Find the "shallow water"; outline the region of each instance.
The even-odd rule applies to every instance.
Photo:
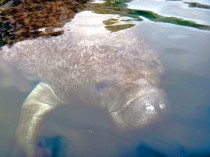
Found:
[[[128,1],[127,6],[123,3],[119,5],[128,8],[126,14],[120,14],[120,12],[115,12],[116,19],[128,18],[130,23],[124,27],[112,28],[106,28],[113,32],[132,27],[138,28],[145,36],[150,45],[160,54],[160,58],[165,69],[165,74],[162,80],[163,87],[166,91],[170,105],[170,109],[165,120],[144,129],[123,134],[119,133],[113,129],[113,125],[109,117],[103,111],[93,108],[62,107],[51,113],[46,119],[43,124],[42,131],[41,146],[51,151],[52,156],[62,157],[70,155],[73,156],[107,156],[120,157],[129,156],[133,157],[142,156],[183,157],[202,156],[210,156],[210,86],[210,33],[209,29],[210,23],[210,12],[209,8],[210,4],[208,0],[185,1],[149,0],[135,0],[133,1]],[[23,75],[10,65],[0,59],[0,157],[11,156],[23,157],[20,151],[14,151],[15,131],[20,113],[21,105],[25,98],[35,86],[36,82],[26,80]],[[106,16],[107,12],[103,11],[103,15]],[[156,13],[154,18],[151,13]],[[102,13],[93,9],[97,13]],[[172,19],[176,18],[176,23]],[[191,2],[197,2],[196,5]],[[117,24],[121,22],[118,19]],[[110,26],[109,22],[106,26]]]

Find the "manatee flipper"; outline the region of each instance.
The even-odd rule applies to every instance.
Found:
[[[21,113],[20,118],[20,120],[17,131],[17,142],[21,149],[26,153],[27,157],[35,157],[35,153],[37,142],[37,137],[40,126],[46,114],[47,114],[57,107],[58,105],[63,103],[56,96],[51,88],[47,84],[43,83],[39,83],[27,98],[23,104]]]

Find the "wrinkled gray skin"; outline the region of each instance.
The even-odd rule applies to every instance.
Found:
[[[9,48],[5,45],[0,52],[2,58],[14,65],[24,73],[42,81],[30,94],[23,104],[20,122],[17,132],[17,140],[20,147],[24,150],[28,157],[35,157],[35,152],[36,138],[38,134],[39,127],[45,115],[60,105],[65,104],[73,105],[78,104],[87,105],[91,105],[103,108],[109,113],[117,127],[124,130],[144,127],[154,122],[164,115],[166,108],[165,92],[159,86],[159,77],[163,71],[157,53],[151,49],[145,41],[142,35],[138,33],[135,27],[113,33],[105,29],[102,21],[111,18],[111,15],[98,15],[87,11],[77,14],[73,20],[64,26],[65,34],[60,36],[49,38],[39,38],[31,40],[22,41]]]

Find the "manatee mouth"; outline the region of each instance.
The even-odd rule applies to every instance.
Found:
[[[167,104],[166,97],[165,93],[161,90],[157,88],[150,88],[147,90],[141,90],[133,99],[129,100],[125,106],[119,110],[111,113],[113,119],[116,123],[119,128],[127,129],[138,128],[142,128],[158,121],[163,118],[166,112],[167,108]]]

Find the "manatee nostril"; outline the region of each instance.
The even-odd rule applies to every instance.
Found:
[[[155,111],[155,107],[152,105],[151,106],[151,102],[150,104],[146,99],[145,102],[145,109],[147,113],[150,113]]]
[[[154,111],[155,110],[154,106],[151,105],[147,105],[149,106],[146,106],[146,110],[149,111]]]
[[[159,102],[159,105],[160,109],[165,109],[166,106],[165,103],[161,102]]]

